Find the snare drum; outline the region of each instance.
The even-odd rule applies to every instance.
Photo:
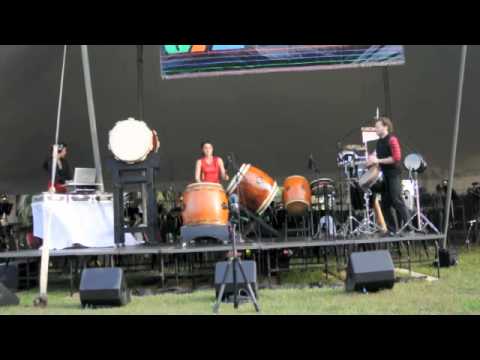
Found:
[[[183,195],[182,217],[184,225],[188,226],[203,225],[227,225],[229,217],[228,200],[225,192],[223,188],[220,184],[210,183],[196,183],[188,186]]]
[[[129,118],[130,119],[118,122],[109,134],[109,149],[117,160],[132,164],[139,163],[145,161],[148,156],[151,152],[157,152],[160,146],[160,143],[156,131],[150,129],[145,122]]]
[[[299,176],[291,176],[286,179],[284,183],[283,202],[288,213],[295,215],[299,215],[305,213],[311,206],[312,197],[312,193],[309,182],[305,177]]]
[[[238,172],[230,183],[227,189],[228,195],[231,195],[239,190],[240,196],[239,203],[251,211],[260,215],[262,215],[270,205],[277,194],[278,190],[278,185],[271,177],[261,170],[249,164],[243,164]]]

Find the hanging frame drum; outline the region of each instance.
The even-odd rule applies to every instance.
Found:
[[[158,151],[160,144],[156,131],[150,129],[145,122],[129,118],[129,119],[117,122],[114,128],[109,132],[109,149],[117,160],[130,164],[139,163],[145,161],[149,154]]]
[[[421,155],[417,154],[414,153],[407,156],[404,161],[404,165],[407,170],[411,172],[416,172],[419,174],[423,173],[426,169],[427,168],[427,164],[423,157]]]

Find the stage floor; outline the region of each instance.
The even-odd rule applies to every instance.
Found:
[[[388,243],[428,241],[439,240],[443,238],[443,234],[434,234],[432,235],[416,235],[400,237],[377,237],[348,239],[326,240],[314,240],[310,238],[297,237],[299,238],[279,239],[265,238],[260,241],[253,241],[247,240],[237,245],[238,251],[249,250],[256,250],[265,251],[278,249],[295,248],[331,247],[370,244],[381,244]],[[135,255],[166,255],[223,252],[227,252],[231,250],[231,245],[217,244],[209,244],[205,245],[199,244],[184,247],[180,244],[162,244],[158,245],[146,245],[130,247],[110,248],[79,248],[60,250],[53,250],[49,253],[51,257],[103,256],[110,255],[118,256]],[[0,253],[0,259],[4,259],[37,258],[41,257],[41,250],[20,250]]]

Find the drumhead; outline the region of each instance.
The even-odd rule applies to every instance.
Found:
[[[321,184],[323,185],[321,186],[325,186],[325,184],[329,185],[333,185],[334,183],[334,181],[332,179],[328,178],[320,178],[311,182],[311,186],[312,188]]]
[[[126,120],[117,122],[114,128],[109,132],[109,148],[117,159],[129,163],[133,163],[143,161],[153,149],[152,132],[146,124],[147,123],[130,118]]]
[[[259,208],[257,212],[260,215],[262,215],[267,209],[271,204],[276,196],[279,190],[277,183],[278,182],[274,182],[273,186],[272,191]]]
[[[223,190],[223,186],[221,184],[215,183],[201,182],[203,183],[195,183],[191,184],[186,187],[186,190],[197,190],[202,189],[213,188],[224,191]]]
[[[304,180],[308,180],[303,176],[297,175],[293,175],[288,177],[284,180],[286,181],[290,179],[298,178]]]
[[[245,175],[247,174],[251,166],[250,164],[243,164],[236,175],[234,177],[227,188],[227,192],[229,196],[230,195],[235,191]]]
[[[410,154],[405,158],[404,163],[404,165],[408,171],[416,171],[420,172],[424,170],[426,167],[426,163],[422,156],[418,154]]]

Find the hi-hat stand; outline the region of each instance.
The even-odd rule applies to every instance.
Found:
[[[407,222],[403,226],[398,232],[399,234],[406,229],[411,228],[417,232],[425,233],[427,229],[433,230],[436,234],[440,234],[440,232],[430,220],[421,211],[420,197],[418,179],[418,171],[414,170],[409,170],[409,176],[412,181],[414,185],[414,192],[416,208],[415,212]]]
[[[372,194],[373,196],[372,192],[369,188],[368,190],[364,191],[364,205],[365,203],[364,217],[362,221],[360,226],[356,228],[354,233],[368,235],[372,235],[378,232],[382,232],[382,229],[375,220],[375,214],[370,207],[370,201]]]

